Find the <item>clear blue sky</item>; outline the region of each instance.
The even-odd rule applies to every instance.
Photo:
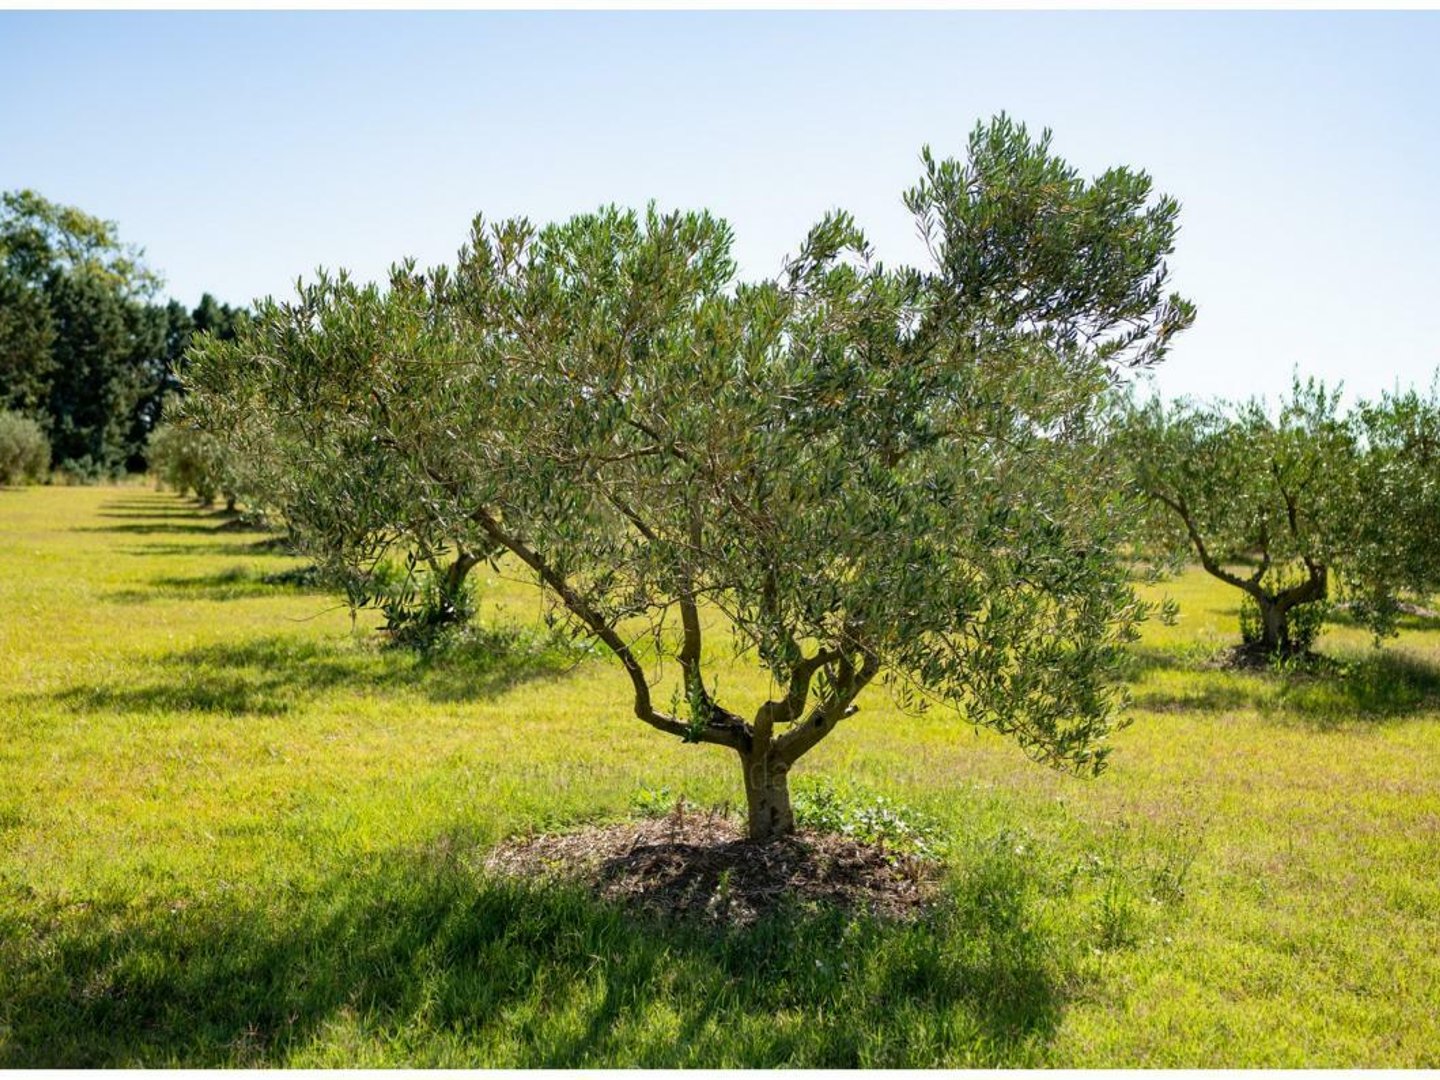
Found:
[[[973,123],[1003,109],[1034,127],[1053,127],[1057,149],[1087,173],[1118,163],[1144,168],[1184,205],[1174,280],[1199,305],[1199,321],[1156,377],[1164,393],[1235,396],[1284,390],[1294,367],[1344,382],[1353,394],[1430,380],[1440,354],[1440,12],[1398,13],[336,13],[0,13],[0,189],[27,187],[117,221],[187,304],[207,290],[232,303],[288,289],[320,264],[375,277],[400,256],[448,262],[476,213],[549,219],[611,202],[709,208],[732,220],[744,273],[771,274],[821,212],[838,205],[854,211],[888,262],[920,257],[899,193],[916,179],[920,145],[958,154]]]

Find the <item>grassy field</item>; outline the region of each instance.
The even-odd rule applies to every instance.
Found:
[[[0,489],[0,1065],[587,1065],[1440,1066],[1440,625],[1413,620],[1378,653],[1358,628],[1331,628],[1319,648],[1344,664],[1322,675],[1232,672],[1205,665],[1235,635],[1234,597],[1199,574],[1170,584],[1182,612],[1175,627],[1153,626],[1136,652],[1133,724],[1118,734],[1110,771],[1079,781],[1029,763],[1015,746],[951,720],[900,716],[880,690],[796,772],[801,791],[827,783],[858,804],[881,794],[931,823],[947,869],[943,903],[921,923],[898,926],[797,907],[741,932],[644,921],[575,892],[489,880],[480,868],[488,848],[506,835],[626,816],[642,793],[663,788],[705,805],[740,798],[738,769],[726,752],[672,742],[629,719],[624,674],[517,631],[509,654],[476,649],[429,662],[384,649],[329,596],[265,579],[299,564],[172,496],[137,487]],[[496,629],[535,625],[541,598],[518,581],[483,581],[483,619]],[[728,701],[759,701],[765,682],[740,662],[719,677]]]

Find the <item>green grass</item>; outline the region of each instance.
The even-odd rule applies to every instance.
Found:
[[[574,892],[489,880],[480,869],[489,846],[505,835],[620,817],[661,787],[703,805],[739,799],[739,772],[725,752],[670,741],[629,719],[624,674],[535,635],[542,599],[518,580],[484,581],[481,616],[506,651],[479,646],[429,660],[376,648],[371,613],[355,626],[331,596],[269,579],[299,564],[174,497],[135,487],[0,490],[0,1065],[607,1065],[1440,1066],[1440,626],[1414,619],[1379,653],[1360,629],[1338,624],[1319,645],[1338,664],[1319,673],[1226,672],[1204,662],[1235,637],[1236,598],[1200,574],[1170,584],[1182,611],[1175,627],[1152,626],[1136,651],[1133,724],[1118,734],[1109,772],[1079,781],[1029,763],[1015,746],[942,717],[903,718],[877,688],[857,715],[800,766],[797,788],[877,797],[925,822],[947,868],[943,903],[923,922],[904,927],[794,906],[744,932],[647,922]],[[757,702],[769,687],[748,663],[720,667],[720,691],[731,702]]]

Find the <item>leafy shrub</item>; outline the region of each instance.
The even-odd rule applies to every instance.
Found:
[[[378,608],[386,617],[381,630],[388,635],[390,644],[424,653],[441,650],[457,639],[458,632],[469,624],[478,610],[473,584],[467,580],[456,585],[448,581],[444,570],[437,571],[421,564],[412,556],[402,564],[388,558],[379,559],[368,569],[331,565],[324,573],[342,587],[352,608]]]
[[[48,471],[51,454],[50,445],[38,423],[29,418],[10,411],[0,411],[0,484],[13,484],[42,481]]]
[[[883,843],[891,847],[918,855],[931,855],[935,829],[934,824],[912,810],[903,807],[886,797],[848,787],[842,788],[826,779],[798,788],[793,799],[793,809],[797,825],[846,836],[868,843]]]

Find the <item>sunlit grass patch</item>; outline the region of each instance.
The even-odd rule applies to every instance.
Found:
[[[784,912],[743,930],[656,923],[572,889],[492,879],[483,861],[502,839],[667,812],[675,804],[734,809],[743,799],[730,755],[665,739],[632,719],[624,673],[547,635],[541,598],[511,571],[477,573],[482,618],[472,641],[425,656],[385,646],[372,611],[351,615],[331,594],[267,578],[306,566],[177,498],[135,486],[0,493],[0,1065],[1157,1065],[1436,1066],[1440,1035],[1440,675],[1440,636],[1426,620],[1406,618],[1399,639],[1376,651],[1365,631],[1338,619],[1317,645],[1328,662],[1308,670],[1227,671],[1210,658],[1239,639],[1232,592],[1194,573],[1163,586],[1181,601],[1176,626],[1150,625],[1134,659],[1132,725],[1117,734],[1109,772],[1088,782],[1034,766],[1010,743],[939,715],[902,716],[879,688],[794,774],[798,805],[833,829],[918,837],[943,864],[941,903],[905,926],[837,911]],[[771,688],[744,658],[720,669],[725,693],[759,702]]]

